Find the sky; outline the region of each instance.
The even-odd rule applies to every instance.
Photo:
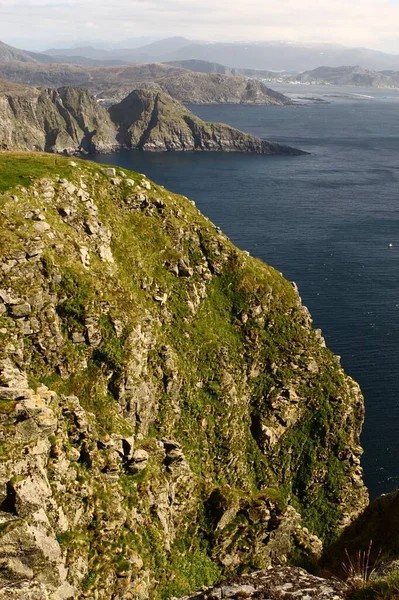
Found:
[[[0,40],[27,49],[42,50],[50,46],[67,47],[80,42],[119,41],[125,39],[149,36],[155,38],[182,36],[193,39],[216,41],[253,41],[278,40],[300,42],[325,42],[338,43],[350,46],[362,46],[399,53],[399,0],[0,0]]]

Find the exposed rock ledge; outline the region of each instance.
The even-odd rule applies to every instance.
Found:
[[[171,193],[137,173],[51,155],[0,153],[0,183],[7,188],[0,196],[0,410],[0,600],[64,600],[163,600],[179,597],[246,571],[286,565],[292,555],[307,562],[317,559],[325,545],[358,516],[368,502],[360,462],[359,438],[364,411],[360,389],[343,371],[339,361],[327,348],[294,286],[273,269],[239,250],[186,198]]]
[[[345,600],[346,585],[338,580],[325,579],[311,575],[301,568],[291,567],[283,567],[258,572],[248,575],[237,577],[225,584],[220,585],[180,599],[181,600],[220,600],[224,598],[236,599],[253,598],[259,600],[309,600],[313,598],[319,600]]]
[[[0,81],[0,150],[34,150],[68,154],[112,152],[124,148],[152,151],[179,151],[190,150],[250,153],[268,155],[272,154],[295,155],[306,154],[301,151],[290,147],[266,141],[223,124],[207,123],[198,118],[181,104],[162,91],[141,89],[134,91],[121,102],[108,110],[101,106],[87,90],[75,88],[61,88],[57,90],[32,88]]]

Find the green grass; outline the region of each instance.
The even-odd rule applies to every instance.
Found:
[[[348,598],[351,600],[399,600],[399,571],[394,571],[384,576],[372,578],[363,584],[359,583],[358,584],[354,583],[350,588],[348,592]]]
[[[0,192],[8,191],[18,186],[22,186],[28,188],[39,179],[45,177],[68,177],[73,173],[74,168],[69,166],[66,159],[55,155],[39,153],[35,154],[27,152],[0,152]]]

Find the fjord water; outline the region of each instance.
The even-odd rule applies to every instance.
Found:
[[[310,309],[316,327],[321,328],[330,348],[342,358],[342,363],[347,372],[360,383],[366,400],[366,420],[363,435],[365,479],[372,497],[391,491],[399,485],[399,91],[320,88],[304,86],[279,86],[280,90],[304,97],[322,96],[329,103],[307,103],[303,106],[285,107],[205,106],[189,107],[201,118],[211,121],[221,121],[262,137],[301,148],[310,152],[308,157],[268,157],[232,154],[182,153],[149,154],[130,152],[94,157],[97,162],[114,164],[144,173],[157,182],[196,201],[197,206],[239,246],[272,265],[298,284],[304,304]]]

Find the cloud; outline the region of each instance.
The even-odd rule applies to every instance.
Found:
[[[225,41],[278,39],[298,41],[320,41],[377,47],[397,39],[397,27],[399,23],[399,0],[296,0],[246,0],[240,3],[229,0],[113,0],[112,4],[109,0],[0,0],[0,39],[16,38],[21,31],[28,28],[30,39],[48,38],[75,41],[87,39],[89,33],[92,39],[117,40],[122,38],[149,35],[164,37],[179,35],[193,38]]]

